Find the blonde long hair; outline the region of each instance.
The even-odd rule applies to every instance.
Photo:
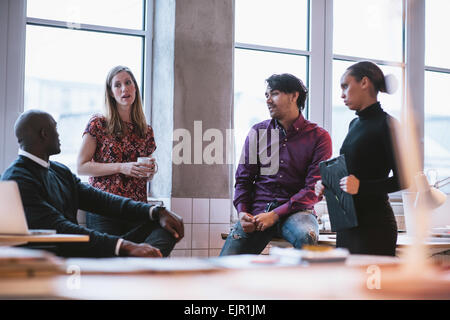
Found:
[[[142,138],[144,137],[147,131],[147,124],[143,110],[140,92],[137,83],[133,74],[129,68],[124,66],[119,65],[110,70],[106,79],[105,92],[105,113],[107,124],[107,130],[109,134],[115,135],[121,138],[124,134],[124,124],[120,117],[117,107],[117,103],[112,92],[112,80],[114,76],[123,71],[126,71],[130,76],[134,84],[136,90],[135,99],[131,107],[131,113],[130,117],[133,124],[135,125],[138,135]]]

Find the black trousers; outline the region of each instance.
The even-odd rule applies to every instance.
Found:
[[[115,220],[91,213],[87,213],[87,228],[111,235],[119,236],[120,238],[137,243],[147,243],[160,250],[163,256],[166,257],[170,254],[176,244],[176,240],[170,232],[160,226],[159,223],[153,221],[141,222],[136,222],[132,223],[120,220]],[[89,244],[79,243],[64,243],[56,245],[57,249],[55,253],[60,256],[69,257],[91,257],[88,250]]]
[[[381,223],[370,225],[364,225],[349,229],[338,231],[336,235],[336,247],[347,248],[351,254],[359,254],[378,255],[395,256],[397,237],[397,226],[395,220],[393,221],[388,221],[385,223]]]

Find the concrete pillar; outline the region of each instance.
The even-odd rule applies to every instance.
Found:
[[[172,147],[173,117],[174,75],[175,17],[176,0],[154,0],[154,16],[153,59],[152,72],[153,70],[152,85],[152,126],[154,130],[157,147],[154,155],[158,163],[158,173],[154,178],[152,182],[152,190],[156,196],[167,198],[171,198],[172,182]]]
[[[233,1],[225,0],[181,0],[175,1],[155,0],[155,27],[153,76],[153,111],[152,115],[158,146],[157,156],[161,171],[155,178],[156,191],[161,197],[194,198],[231,198],[231,189],[230,180],[232,165],[227,163],[227,156],[231,158],[231,150],[226,148],[227,130],[232,128],[233,93]],[[172,153],[168,148],[177,145],[182,141],[169,142],[169,135],[172,140],[173,130],[186,129],[190,136],[190,160],[180,164],[166,161],[180,155]],[[203,142],[203,134],[209,129],[218,129],[208,132],[222,137],[222,162],[211,164],[204,163],[203,153],[214,140]],[[169,174],[172,173],[171,189],[167,187]],[[173,20],[175,25],[173,34],[170,24]],[[169,118],[173,117],[173,128]],[[169,42],[173,40],[173,49]]]

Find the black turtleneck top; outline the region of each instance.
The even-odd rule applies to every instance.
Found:
[[[360,180],[360,186],[357,194],[353,196],[359,225],[363,225],[381,223],[394,219],[392,211],[388,201],[388,193],[394,192],[400,190],[400,185],[393,141],[393,132],[396,120],[386,113],[381,107],[379,102],[378,102],[355,114],[359,117],[352,120],[349,126],[349,130],[340,150],[340,154],[344,154],[346,161],[349,174],[352,174]]]

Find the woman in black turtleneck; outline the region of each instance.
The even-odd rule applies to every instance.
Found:
[[[341,79],[342,98],[350,110],[356,111],[357,118],[353,119],[350,124],[348,133],[339,152],[345,155],[349,176],[342,178],[341,183],[341,188],[348,193],[352,194],[357,215],[358,223],[357,227],[337,232],[336,246],[348,248],[351,253],[358,254],[395,255],[397,236],[397,224],[391,207],[388,200],[388,193],[394,192],[401,189],[395,157],[392,134],[395,119],[383,111],[377,99],[378,92],[387,92],[385,77],[382,71],[374,63],[363,61],[350,66],[343,75]],[[320,180],[316,185],[316,193],[320,196],[324,190]]]

